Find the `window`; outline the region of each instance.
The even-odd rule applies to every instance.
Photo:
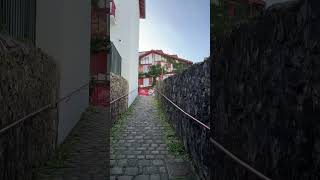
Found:
[[[149,84],[149,78],[144,78],[143,80],[143,84],[144,86],[148,86]]]
[[[147,73],[149,69],[147,65],[144,65],[143,68],[143,72],[146,73]]]
[[[150,64],[149,59],[149,57],[147,57],[143,58],[143,60],[141,62],[141,64]]]

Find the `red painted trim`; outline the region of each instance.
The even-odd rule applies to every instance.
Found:
[[[174,56],[176,55],[171,55],[164,53],[161,51],[161,52],[157,50],[150,50],[152,51],[148,51],[143,54],[139,56],[139,60],[146,56],[150,54],[156,54],[168,57],[175,59],[179,61],[181,61],[188,64],[192,64],[194,63],[188,60],[177,57]]]
[[[145,19],[146,17],[145,2],[145,0],[139,0],[139,4],[140,16],[141,19]]]
[[[114,1],[115,0],[112,0],[111,3],[111,10],[110,14],[114,16],[115,16],[116,8]]]

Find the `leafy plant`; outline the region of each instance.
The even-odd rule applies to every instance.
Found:
[[[181,141],[177,136],[173,128],[169,123],[168,121],[169,121],[167,116],[163,105],[162,105],[160,100],[158,99],[159,100],[154,100],[155,106],[157,107],[158,111],[158,119],[159,119],[161,124],[164,129],[163,129],[165,137],[165,141],[168,147],[170,152],[184,159],[190,159],[190,157]]]
[[[172,59],[168,59],[168,62],[172,64],[173,64],[173,68],[175,73],[179,73],[183,71],[183,70],[187,68],[187,65],[180,62],[176,62],[176,61]]]
[[[91,39],[91,51],[94,52],[98,52],[102,50],[110,50],[111,46],[111,42],[110,42],[109,38],[103,37],[96,37]]]
[[[94,7],[97,8],[98,6],[99,0],[91,0],[91,4],[93,8]]]
[[[146,77],[148,74],[149,73],[139,72],[139,75],[137,76],[142,77]]]
[[[133,109],[134,105],[138,102],[137,97],[133,102],[131,106],[129,107],[127,111],[120,115],[120,116],[115,122],[112,126],[111,131],[111,138],[112,136],[111,142],[112,144],[116,144],[119,140],[122,134],[121,134],[123,130],[124,129],[128,119],[128,117],[133,111]]]
[[[153,79],[152,87],[153,86],[156,84],[156,78],[163,74],[167,73],[167,71],[163,68],[162,68],[160,64],[156,64],[158,65],[153,65],[149,67],[149,73],[148,71],[147,76],[152,77]]]

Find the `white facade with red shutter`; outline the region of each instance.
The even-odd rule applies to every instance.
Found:
[[[145,0],[112,0],[110,7],[111,14],[110,21],[110,39],[113,43],[117,49],[122,59],[121,70],[121,75],[128,81],[129,85],[129,95],[128,99],[129,107],[138,94],[138,75],[139,43],[139,25],[140,19],[145,19]]]

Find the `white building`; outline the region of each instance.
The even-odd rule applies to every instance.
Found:
[[[91,0],[84,0],[80,1],[76,0],[38,0],[36,6],[36,23],[35,44],[48,54],[53,57],[57,64],[59,69],[60,78],[59,91],[59,98],[63,97],[87,83],[89,82],[90,44],[91,12]],[[88,106],[89,102],[89,89],[88,86],[72,96],[68,101],[62,101],[58,106],[59,121],[58,130],[58,143],[61,143],[80,119],[82,114]]]
[[[145,18],[145,0],[112,0],[111,5],[111,12],[113,12],[110,18],[110,39],[118,51],[122,59],[121,70],[121,76],[128,80],[129,86],[129,94],[128,101],[130,106],[133,101],[138,95],[138,75],[139,43],[139,20]]]

